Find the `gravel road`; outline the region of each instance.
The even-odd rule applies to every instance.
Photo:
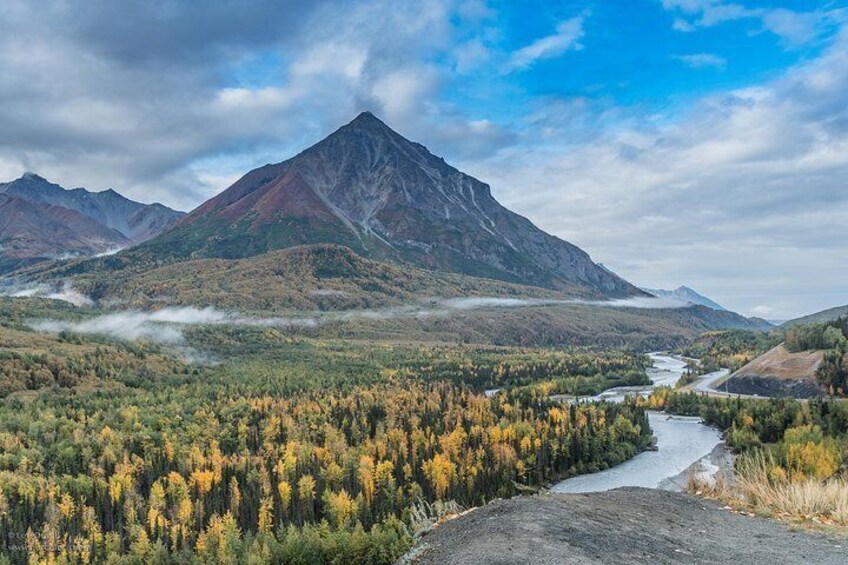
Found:
[[[794,530],[779,522],[736,514],[713,503],[680,493],[638,488],[625,488],[602,493],[584,494],[543,494],[496,501],[448,522],[425,536],[412,553],[417,556],[411,563],[440,565],[515,564],[591,564],[656,563],[730,564],[768,563],[793,564],[848,564],[848,538]]]

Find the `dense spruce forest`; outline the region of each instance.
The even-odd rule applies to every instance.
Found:
[[[550,393],[591,394],[613,385],[645,382],[646,357],[614,352],[336,341],[292,337],[272,328],[200,326],[186,330],[185,349],[210,357],[203,363],[188,363],[178,351],[148,343],[129,343],[70,333],[40,334],[28,329],[28,320],[40,316],[77,317],[75,309],[33,300],[3,302],[0,368],[0,563],[259,563],[390,563],[411,546],[416,533],[439,519],[443,513],[535,488],[566,476],[599,470],[628,459],[651,443],[645,410],[635,403],[567,405],[549,400]]]

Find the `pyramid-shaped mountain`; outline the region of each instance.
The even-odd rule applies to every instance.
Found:
[[[492,197],[489,186],[447,164],[418,143],[407,140],[367,111],[313,146],[287,161],[255,169],[181,220],[175,227],[139,248],[168,261],[199,257],[242,258],[300,244],[333,243],[347,246],[366,257],[410,263],[434,270],[453,272],[571,291],[586,295],[614,297],[641,294],[634,286],[594,263],[586,252],[537,228],[529,220],[504,208]]]

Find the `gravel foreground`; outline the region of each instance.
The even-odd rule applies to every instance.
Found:
[[[794,530],[781,522],[736,514],[712,502],[679,493],[639,488],[624,488],[602,493],[582,494],[543,494],[496,501],[446,523],[425,536],[403,562],[419,564],[585,564],[664,563],[727,564],[848,564],[848,538]]]

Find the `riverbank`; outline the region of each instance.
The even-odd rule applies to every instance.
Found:
[[[679,492],[686,492],[691,480],[695,480],[700,484],[714,485],[718,480],[727,486],[733,483],[733,467],[735,458],[724,442],[719,442],[709,454],[699,459],[677,475],[662,480],[657,487],[658,489]]]
[[[649,412],[649,421],[656,440],[656,450],[643,452],[617,466],[595,473],[575,476],[558,483],[551,488],[552,492],[572,493],[599,492],[621,487],[636,487],[659,488],[663,481],[684,473],[692,465],[712,452],[721,442],[721,434],[715,429],[702,424],[700,418],[672,416],[659,412]]]
[[[700,564],[773,563],[790,564],[815,563],[824,565],[844,563],[848,538],[794,530],[779,522],[736,514],[711,501],[699,499],[686,494],[644,488],[625,488],[602,493],[584,494],[564,494],[548,493],[495,501],[446,523],[425,536],[416,547],[409,563],[451,565],[516,564],[522,563],[587,565],[629,563],[691,563]]]
[[[575,493],[584,492],[598,492],[621,487],[634,486],[652,488],[659,488],[662,482],[683,474],[690,466],[711,453],[716,446],[721,443],[721,435],[715,429],[702,425],[700,418],[692,418],[673,416],[659,412],[648,412],[649,420],[655,439],[656,450],[639,453],[633,458],[617,466],[592,474],[575,476],[555,484],[550,489],[555,492]],[[642,387],[621,387],[607,390],[596,396],[580,400],[615,402],[622,402],[626,396],[636,394],[645,396],[659,386],[674,386],[686,369],[686,360],[660,353],[650,353],[654,366],[647,370],[653,384]]]

